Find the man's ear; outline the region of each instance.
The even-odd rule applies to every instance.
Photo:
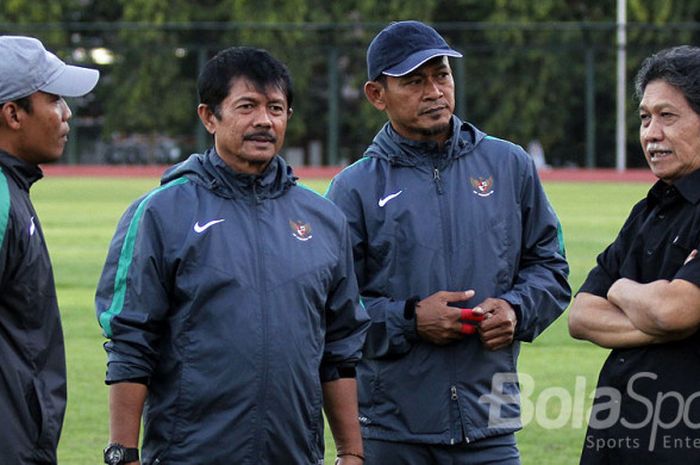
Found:
[[[216,127],[215,120],[217,119],[215,114],[211,110],[209,106],[205,104],[199,104],[197,108],[198,115],[204,126],[209,133],[213,135],[216,131]]]
[[[16,103],[11,101],[3,104],[0,108],[0,120],[3,125],[15,130],[21,128],[21,122],[22,116],[20,113],[21,109]]]
[[[364,86],[364,90],[366,97],[371,104],[376,108],[381,111],[385,111],[386,105],[384,99],[385,89],[384,85],[376,81],[367,81]]]

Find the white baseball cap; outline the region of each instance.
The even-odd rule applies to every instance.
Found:
[[[68,97],[78,97],[86,94],[94,88],[99,78],[99,70],[65,64],[54,54],[46,50],[42,43],[38,40],[32,37],[0,35],[0,103],[16,100],[30,95],[38,91]]]

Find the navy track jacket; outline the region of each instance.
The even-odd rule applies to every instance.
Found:
[[[108,354],[107,383],[144,378],[149,382],[142,455],[144,464],[316,464],[323,460],[322,383],[339,378],[339,367],[354,366],[360,358],[369,318],[359,302],[347,224],[342,213],[331,202],[297,184],[283,158],[275,157],[261,177],[234,173],[212,149],[203,155],[194,155],[164,175],[161,186],[133,203],[120,220],[96,294],[97,317],[109,341],[105,346]]]
[[[326,195],[346,213],[351,231],[356,271],[362,299],[372,319],[362,362],[358,367],[361,424],[364,437],[405,442],[452,444],[511,432],[521,427],[515,374],[520,341],[531,341],[564,311],[572,295],[567,280],[568,271],[558,219],[547,200],[532,160],[519,146],[488,136],[453,116],[453,136],[440,152],[435,143],[420,143],[402,138],[386,123],[362,158],[335,177]],[[418,338],[415,320],[404,318],[405,301],[414,297],[425,298],[438,291],[461,291],[474,289],[477,296],[456,306],[472,307],[489,297],[504,299],[514,307],[518,318],[514,344],[494,352],[485,349],[477,334],[441,347]]]
[[[38,167],[0,151],[0,464],[5,465],[24,465],[28,463],[56,463],[56,452],[66,407],[66,372],[64,342],[51,262],[40,223],[29,197],[30,186],[43,176]]]

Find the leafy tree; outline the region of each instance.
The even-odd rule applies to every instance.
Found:
[[[164,31],[161,27],[168,22],[188,21],[189,2],[178,0],[119,0],[122,7],[120,21],[138,23],[150,23],[153,27],[148,29],[140,28],[133,30],[126,28],[118,33],[118,42],[112,45],[117,53],[117,58],[108,83],[111,91],[106,104],[105,132],[109,133],[116,131],[149,133],[156,132],[175,134],[192,129],[196,102],[192,77],[184,73],[186,66],[178,53],[179,42],[175,36]]]
[[[211,55],[231,45],[248,45],[266,48],[289,65],[295,85],[295,112],[288,130],[287,146],[305,146],[312,140],[327,141],[329,128],[337,121],[340,158],[351,161],[359,157],[386,117],[367,103],[362,90],[366,77],[365,52],[371,38],[392,20],[418,19],[434,25],[452,45],[465,53],[465,59],[452,61],[456,74],[461,116],[490,133],[524,145],[535,136],[541,139],[550,162],[584,164],[586,123],[586,57],[594,59],[596,129],[598,162],[611,167],[614,159],[615,117],[615,3],[608,0],[495,0],[489,3],[478,0],[349,0],[341,2],[322,0],[117,0],[110,2],[99,0],[1,0],[0,5],[0,32],[34,34],[65,59],[100,67],[103,76],[94,93],[76,104],[78,116],[89,116],[103,127],[103,138],[115,134],[168,134],[179,137],[193,150],[196,131],[203,132],[195,111],[197,100],[195,84],[200,67]],[[644,57],[661,48],[680,43],[697,43],[699,38],[700,3],[694,0],[628,0],[628,147],[631,165],[644,163],[638,156],[637,125],[631,80]],[[114,53],[115,61],[110,66],[91,63],[89,50],[103,46]],[[331,111],[333,101],[338,102],[337,112]]]

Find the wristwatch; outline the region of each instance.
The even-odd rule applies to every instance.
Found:
[[[122,465],[138,461],[139,457],[138,448],[127,448],[121,444],[117,443],[111,443],[103,450],[104,459],[104,463],[110,465]]]

